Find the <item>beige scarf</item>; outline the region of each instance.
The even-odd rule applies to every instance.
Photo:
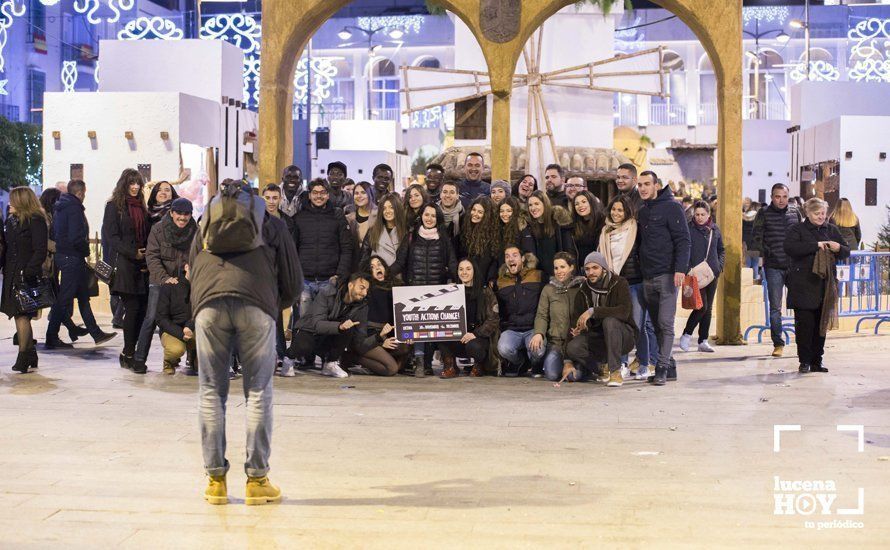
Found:
[[[637,223],[635,219],[631,218],[622,222],[621,224],[617,224],[607,218],[605,222],[605,226],[600,236],[598,251],[603,254],[611,271],[616,274],[620,274],[622,268],[632,252],[636,240],[637,230]],[[610,240],[610,235],[616,232],[626,232],[624,243],[624,252],[620,261],[616,263],[612,254]]]

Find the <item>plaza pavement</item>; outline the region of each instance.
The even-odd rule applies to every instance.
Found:
[[[271,480],[282,487],[286,498],[280,506],[244,507],[244,408],[240,380],[234,382],[229,403],[230,505],[213,507],[200,498],[204,485],[197,418],[196,378],[160,374],[160,344],[154,343],[146,376],[119,369],[120,336],[99,350],[83,342],[72,352],[41,352],[41,369],[28,375],[13,374],[12,322],[5,322],[0,331],[0,548],[476,548],[807,547],[888,548],[890,539],[890,336],[830,335],[826,361],[831,374],[798,376],[795,358],[771,359],[766,344],[717,348],[716,354],[679,353],[680,380],[661,389],[633,381],[616,390],[593,384],[564,384],[560,389],[543,380],[500,378],[443,380],[354,376],[342,381],[310,374],[276,380]],[[831,480],[836,485],[831,515],[774,515],[775,475],[784,481]],[[780,452],[774,452],[774,424],[801,424],[801,431],[782,432]],[[837,515],[837,509],[857,507],[859,487],[864,489],[864,515]],[[857,432],[836,430],[838,425],[864,425],[863,452],[859,452]],[[791,491],[804,510],[809,498]],[[847,519],[856,522],[854,528],[836,527]],[[35,333],[42,336],[45,322],[37,322]]]

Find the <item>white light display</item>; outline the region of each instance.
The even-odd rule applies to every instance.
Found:
[[[63,85],[63,92],[75,92],[75,87],[78,77],[77,65],[75,61],[63,61],[61,72],[61,81]]]
[[[756,6],[752,7],[744,7],[743,14],[744,23],[746,24],[752,21],[769,22],[784,23],[789,16],[789,9],[784,6]]]
[[[3,51],[8,39],[8,30],[11,26],[13,22],[13,18],[24,15],[26,8],[23,0],[3,0],[0,3],[0,72],[5,71],[5,61]]]
[[[256,105],[259,98],[259,90],[261,27],[255,18],[246,14],[225,14],[212,17],[202,24],[200,31],[200,39],[217,39],[226,41],[240,48],[244,52],[243,87],[243,101],[247,104]]]
[[[173,21],[159,17],[139,17],[128,22],[123,29],[119,31],[117,37],[121,40],[143,40],[147,39],[176,40],[184,38],[184,32],[176,26]]]
[[[830,63],[823,60],[810,61],[809,81],[838,81],[840,74],[837,68]],[[806,63],[800,63],[793,69],[789,75],[794,82],[797,83],[807,79],[807,75],[805,71]]]
[[[115,23],[120,19],[121,11],[129,11],[135,6],[135,0],[104,0],[104,3],[112,14],[105,17],[97,16],[97,13],[100,9],[103,0],[74,0],[73,7],[76,12],[81,14],[85,14],[88,22],[92,24],[99,24],[103,21],[110,23]]]
[[[100,65],[98,59],[95,63],[93,75],[94,80],[97,86],[97,88],[100,84],[99,71]]]
[[[0,95],[2,95],[7,96],[8,94],[6,87],[8,83],[8,80],[4,79],[5,80],[0,80]]]
[[[419,33],[424,21],[424,17],[420,15],[406,15],[402,16],[357,17],[357,26],[365,30],[372,31],[380,28],[399,29],[406,33]]]
[[[330,91],[333,86],[338,70],[330,58],[313,57],[311,64],[312,75],[314,83],[312,91],[312,102],[317,105],[330,97]],[[306,104],[308,84],[308,57],[302,57],[298,63],[294,78],[295,94],[295,104]]]
[[[890,29],[890,19],[883,19],[869,18],[858,23],[848,31],[848,40],[856,42],[850,49],[850,59],[848,75],[851,80],[871,82],[890,82]]]
[[[453,120],[453,104],[448,106],[438,106],[411,113],[410,118],[410,124],[412,128],[439,128],[444,125],[448,128],[450,119]]]

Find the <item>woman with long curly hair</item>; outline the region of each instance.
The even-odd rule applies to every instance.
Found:
[[[512,196],[516,198],[524,210],[527,208],[528,199],[534,191],[538,189],[538,182],[534,175],[529,174],[525,174],[520,180],[516,182],[512,191]]]
[[[488,196],[480,196],[472,201],[468,213],[464,215],[461,230],[457,240],[457,257],[468,258],[473,262],[482,281],[486,283],[496,277],[497,262],[495,258],[498,248],[497,220],[494,213],[495,209],[493,201]]]
[[[407,233],[403,205],[400,196],[396,193],[389,193],[379,199],[376,218],[362,241],[360,269],[367,270],[372,256],[379,256],[391,267],[395,262],[399,246],[405,239]]]
[[[124,335],[124,347],[119,358],[121,367],[130,369],[139,374],[146,373],[145,363],[136,364],[134,358],[139,332],[146,314],[148,299],[148,274],[145,255],[150,224],[149,214],[143,198],[144,180],[136,169],[124,169],[105,208],[102,234],[106,234],[115,253],[115,257],[105,259],[116,269],[110,291],[120,296],[124,309],[123,329]]]
[[[28,283],[43,275],[43,265],[47,255],[48,228],[46,215],[34,192],[28,187],[14,187],[9,194],[9,213],[4,228],[1,250],[3,255],[2,267],[3,271],[2,296],[0,300],[0,310],[15,321],[17,340],[19,351],[12,370],[24,374],[31,368],[38,368],[38,359],[31,322],[37,312],[21,312],[14,295],[15,286]]]
[[[575,246],[572,236],[571,216],[566,209],[559,206],[552,206],[546,192],[536,189],[529,198],[528,203],[529,225],[534,242],[534,254],[538,260],[538,264],[548,277],[553,277],[553,261],[557,252],[566,252],[575,253]]]
[[[517,198],[511,196],[504,200],[498,207],[497,212],[496,231],[498,244],[496,254],[498,269],[504,262],[504,251],[509,246],[518,246],[523,254],[534,251],[534,241],[526,221],[526,217]]]

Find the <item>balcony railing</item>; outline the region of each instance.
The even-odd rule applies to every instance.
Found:
[[[686,110],[685,106],[677,104],[652,104],[650,107],[650,116],[649,125],[686,125]]]
[[[744,114],[744,118],[748,119],[771,120],[789,120],[790,118],[787,113],[787,109],[785,105],[779,102],[765,103],[761,102],[759,103],[752,101],[748,105],[748,109]]]
[[[20,114],[19,106],[15,105],[4,104],[0,104],[0,117],[3,117],[13,122],[19,122],[19,118]]]
[[[637,105],[632,103],[628,104],[620,103],[615,106],[615,126],[630,126],[632,127],[637,126]]]
[[[717,125],[718,121],[718,106],[714,103],[704,103],[699,106],[698,121],[698,125],[704,126],[707,125]]]
[[[401,119],[401,113],[399,108],[387,108],[383,109],[371,109],[370,114],[370,120],[392,120],[397,121]]]

